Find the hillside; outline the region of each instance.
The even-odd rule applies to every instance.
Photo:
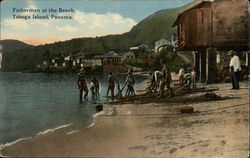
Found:
[[[176,33],[176,28],[173,28],[172,25],[178,14],[187,8],[191,4],[189,4],[179,8],[161,10],[149,16],[140,22],[136,25],[128,32],[123,34],[117,35],[109,35],[100,37],[92,38],[81,38],[49,44],[32,47],[25,48],[8,54],[3,56],[3,61],[2,66],[4,71],[17,71],[30,69],[34,69],[38,64],[42,64],[45,52],[48,51],[55,55],[58,54],[65,54],[74,53],[78,51],[82,50],[88,53],[102,54],[110,50],[114,50],[119,51],[128,50],[131,46],[135,46],[144,43],[148,45],[153,49],[154,42],[162,38],[168,38],[174,33]]]
[[[2,45],[2,51],[5,52],[9,52],[13,51],[17,49],[22,49],[28,47],[32,47],[32,45],[27,44],[23,42],[16,40],[8,39],[10,40],[0,40],[0,45]]]

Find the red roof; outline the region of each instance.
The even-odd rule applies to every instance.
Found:
[[[81,51],[77,53],[72,55],[72,57],[75,57],[87,55],[88,54],[82,51]]]

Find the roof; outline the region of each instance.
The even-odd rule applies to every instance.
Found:
[[[96,55],[95,58],[108,58],[121,57],[128,54],[132,53],[134,52],[129,51],[121,52],[117,53],[113,51],[111,51],[102,55]]]
[[[194,3],[188,7],[187,8],[187,9],[183,11],[183,12],[178,15],[175,21],[172,26],[173,26],[173,27],[177,25],[179,24],[177,23],[183,19],[182,16],[183,15],[188,11],[192,9],[199,8],[205,5],[206,4],[214,2],[214,0],[198,0],[198,1]]]
[[[81,51],[77,53],[72,55],[72,57],[77,57],[86,55],[88,54],[82,51]]]
[[[161,39],[155,42],[156,43],[163,41],[166,41],[171,42],[171,40],[164,38]]]
[[[97,55],[94,57],[99,58],[108,58],[117,57],[120,55],[118,54],[114,51],[109,51],[109,52],[102,55]]]
[[[126,51],[122,52],[119,52],[120,57],[121,56],[124,56],[130,54],[135,54],[131,51]]]

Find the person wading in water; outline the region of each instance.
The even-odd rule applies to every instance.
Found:
[[[131,69],[130,69],[128,73],[127,78],[125,84],[126,85],[127,83],[127,87],[126,96],[129,96],[130,94],[135,95],[134,85],[135,83],[135,79],[132,72],[134,71]]]
[[[84,72],[84,68],[83,67],[80,71],[80,73],[78,75],[78,80],[77,85],[78,83],[78,89],[80,90],[79,95],[79,101],[82,102],[82,100],[83,90],[85,93],[84,98],[86,98],[88,94],[89,90],[88,89],[87,84],[85,80]]]
[[[115,83],[116,79],[115,78],[112,74],[112,72],[110,72],[108,76],[108,83],[107,98],[108,98],[110,90],[111,92],[111,98],[113,102],[114,99],[114,95]]]
[[[100,91],[100,86],[99,81],[95,78],[97,77],[93,77],[93,81],[95,89],[96,97],[100,96],[99,89]]]

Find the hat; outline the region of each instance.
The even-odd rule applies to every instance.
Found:
[[[228,52],[228,56],[229,55],[235,54],[235,51],[231,50]]]

